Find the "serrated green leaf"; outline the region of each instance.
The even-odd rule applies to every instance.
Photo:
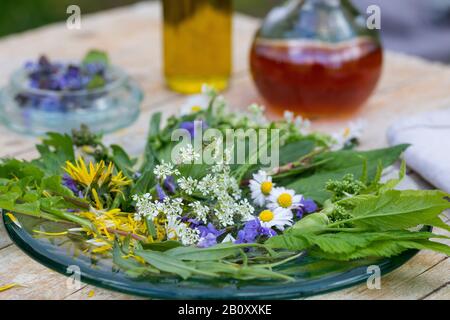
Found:
[[[355,226],[369,228],[373,230],[392,230],[412,228],[418,225],[435,225],[438,217],[445,210],[450,208],[450,203],[447,199],[447,194],[440,191],[412,190],[406,191],[390,190],[379,195],[365,196],[360,198],[356,197],[350,201],[355,207],[347,212],[353,217],[350,220]]]
[[[295,182],[291,183],[288,187],[303,195],[307,198],[311,198],[317,202],[322,203],[330,197],[330,193],[325,190],[326,183],[330,180],[341,180],[346,174],[353,174],[355,178],[360,179],[366,170],[369,182],[373,180],[376,175],[378,165],[381,161],[383,167],[387,167],[391,165],[398,159],[401,154],[408,146],[406,145],[401,145],[391,148],[362,152],[348,150],[335,152],[330,152],[320,155],[313,160],[326,162],[308,175],[299,177]],[[364,170],[364,165],[367,168]]]

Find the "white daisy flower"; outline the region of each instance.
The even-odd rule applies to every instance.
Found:
[[[294,190],[283,188],[274,188],[271,193],[267,200],[268,200],[267,208],[274,212],[278,209],[283,210],[292,214],[292,210],[300,208],[302,205],[301,203],[303,199],[303,195],[296,195]]]
[[[332,151],[337,151],[342,149],[348,144],[354,140],[358,140],[362,137],[366,123],[362,120],[359,120],[354,122],[350,122],[349,125],[340,132],[333,134],[332,136],[336,143],[332,147]]]
[[[210,101],[210,97],[204,94],[200,94],[198,95],[193,95],[187,98],[186,102],[182,105],[181,110],[181,114],[182,116],[192,114],[207,109]]]
[[[287,123],[292,123],[294,122],[294,118],[295,116],[293,112],[289,111],[286,110],[284,113],[284,118]]]
[[[273,189],[274,185],[272,182],[272,177],[268,176],[266,172],[262,170],[255,174],[254,174],[249,186],[251,191],[251,196],[254,203],[261,207],[265,205],[266,199],[271,193]]]
[[[258,217],[262,226],[266,228],[272,228],[274,227],[282,231],[284,230],[286,226],[291,226],[293,222],[293,215],[291,211],[282,209],[283,208],[278,208],[273,211],[269,210],[265,210],[260,213]]]

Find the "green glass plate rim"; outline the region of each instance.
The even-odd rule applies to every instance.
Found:
[[[356,272],[357,273],[343,280],[345,281],[335,282],[331,285],[314,286],[317,283],[323,282],[324,278],[321,278],[312,281],[307,285],[314,288],[304,288],[300,282],[294,282],[288,284],[284,283],[279,286],[273,287],[256,287],[251,291],[239,289],[234,289],[227,293],[228,290],[215,289],[201,292],[198,288],[189,289],[187,288],[182,288],[178,291],[169,291],[163,288],[158,289],[158,285],[150,289],[133,288],[123,283],[106,279],[101,277],[102,273],[88,267],[80,266],[81,280],[83,283],[122,293],[154,299],[185,300],[260,300],[283,299],[296,299],[306,298],[321,294],[333,292],[355,286],[364,282],[371,276],[365,272],[357,272],[365,266],[361,266],[350,270],[346,273]],[[3,214],[3,221],[6,230],[13,243],[19,247],[23,252],[37,262],[63,275],[68,276],[67,271],[68,265],[54,260],[33,248],[27,241],[37,241],[27,232],[19,227],[11,221],[9,217]],[[378,265],[383,276],[397,269],[414,257],[420,251],[416,250],[409,250],[398,256],[383,260]]]

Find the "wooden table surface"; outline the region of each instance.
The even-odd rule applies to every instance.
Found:
[[[0,39],[0,85],[4,85],[12,71],[23,64],[27,59],[36,58],[39,53],[46,53],[55,58],[79,59],[88,49],[97,48],[109,51],[113,62],[123,67],[140,83],[146,94],[140,118],[131,127],[106,137],[106,141],[123,144],[130,152],[138,152],[143,148],[150,115],[156,111],[162,111],[166,114],[175,113],[186,98],[166,90],[161,72],[162,61],[161,52],[161,17],[159,4],[145,3],[83,17],[81,30],[68,30],[64,24],[58,24]],[[443,65],[430,63],[414,57],[388,52],[386,56],[383,78],[374,96],[355,118],[365,119],[368,125],[362,141],[362,148],[382,147],[386,145],[385,133],[389,124],[404,115],[450,106],[450,68]],[[12,243],[0,224],[0,287],[12,283],[18,283],[23,286],[0,292],[0,299],[136,299],[134,297],[84,285],[79,290],[67,288],[65,276],[56,273],[33,261]],[[313,299],[450,299],[450,259],[444,255],[424,251],[397,270],[383,277],[381,290],[369,290],[365,284],[333,293],[315,297]],[[234,60],[234,70],[231,86],[224,94],[234,107],[243,108],[253,102],[261,102],[249,76],[247,58],[250,43],[259,21],[245,16],[237,15],[235,19]],[[37,155],[34,149],[35,138],[23,137],[0,126],[0,157],[12,157],[31,159]],[[315,129],[331,132],[345,126],[348,120],[320,121],[313,123]]]

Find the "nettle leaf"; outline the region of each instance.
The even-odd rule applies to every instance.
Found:
[[[447,199],[448,195],[440,191],[434,191],[416,190],[406,191],[390,190],[379,195],[365,196],[361,198],[355,197],[352,201],[353,209],[347,212],[352,216],[351,222],[356,226],[361,227],[370,228],[374,230],[390,230],[411,228],[420,225],[443,226],[438,222],[440,213],[450,208],[450,203]]]
[[[41,156],[39,159],[33,161],[32,163],[37,165],[41,168],[47,173],[52,174],[61,174],[66,161],[75,162],[75,155],[73,143],[72,139],[69,135],[65,134],[53,133],[48,133],[46,138],[42,142],[42,144],[36,146]]]
[[[31,163],[13,159],[11,160],[6,160],[0,164],[0,178],[7,179],[9,184],[10,180],[11,179],[19,178],[19,183],[27,184],[33,181],[40,181],[44,176],[43,171],[35,165]]]
[[[442,253],[446,255],[450,255],[450,247],[444,244],[424,239],[422,240],[405,240],[389,241],[391,240],[373,242],[369,247],[358,249],[350,253],[331,253],[318,250],[311,250],[310,254],[323,259],[347,261],[370,257],[383,257],[387,258],[396,256],[408,250],[431,250]]]
[[[347,150],[322,154],[315,158],[313,162],[323,162],[323,164],[312,171],[306,176],[302,176],[288,186],[297,192],[302,194],[307,198],[311,198],[317,202],[322,203],[330,197],[330,193],[325,190],[326,183],[330,180],[341,180],[346,174],[352,174],[359,180],[366,171],[367,178],[370,182],[376,177],[377,169],[380,163],[385,168],[393,164],[406,149],[409,145],[400,145],[395,147],[371,151],[360,152]]]
[[[54,192],[61,196],[71,196],[74,194],[69,189],[63,186],[61,176],[49,176],[51,177],[44,178],[42,179],[40,188],[43,190]]]
[[[303,233],[298,230],[294,230],[284,235],[277,236],[266,241],[266,244],[274,248],[300,251],[306,249],[311,250],[317,254],[327,255],[328,257],[350,255],[356,252],[364,252],[363,249],[369,250],[372,246],[382,242],[385,243],[391,242],[395,243],[399,241],[423,241],[432,238],[448,238],[444,236],[439,236],[429,232],[412,232],[404,230],[399,230],[383,232],[343,232],[319,234]],[[360,257],[379,256],[375,254],[369,254]]]

